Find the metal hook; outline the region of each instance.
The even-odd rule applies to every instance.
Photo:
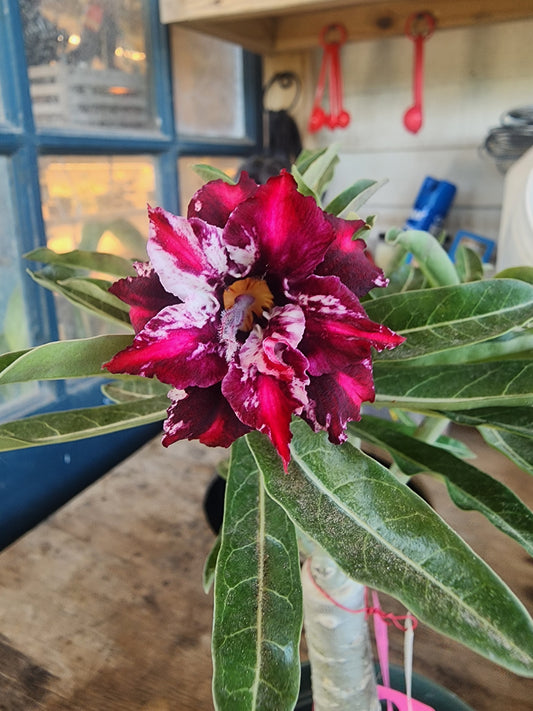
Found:
[[[433,34],[437,22],[435,16],[429,12],[420,12],[418,13],[414,13],[407,18],[405,29],[405,33],[410,39],[415,40],[420,37],[427,39]]]
[[[295,93],[290,103],[284,110],[290,112],[298,104],[302,89],[302,85],[300,77],[293,72],[289,71],[275,73],[263,87],[263,106],[265,109],[265,100],[268,93],[272,86],[277,83],[284,91],[295,87]]]

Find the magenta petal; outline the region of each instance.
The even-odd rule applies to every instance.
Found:
[[[306,330],[299,348],[309,360],[309,373],[316,376],[343,369],[349,364],[353,364],[370,354],[370,345],[379,351],[393,348],[406,340],[383,325],[371,321],[366,315],[358,299],[335,277],[322,277],[312,276],[298,284],[298,293],[290,294],[301,307],[305,315]]]
[[[348,221],[328,214],[328,219],[335,229],[336,239],[328,250],[323,261],[316,269],[316,274],[325,276],[330,275],[338,276],[345,285],[358,297],[365,296],[373,287],[385,287],[388,282],[383,273],[373,262],[366,251],[366,243],[360,239],[353,239],[354,234],[365,227],[365,222],[361,220]]]
[[[108,290],[131,307],[129,313],[130,320],[137,334],[149,320],[165,307],[178,302],[177,298],[169,293],[163,288],[157,275],[151,266],[147,265],[137,265],[138,277],[129,277],[116,281]]]
[[[299,414],[307,402],[306,386],[309,380],[306,372],[307,360],[294,346],[300,341],[300,331],[303,327],[302,311],[292,305],[273,311],[273,315],[264,333],[252,332],[240,350],[238,362],[233,362],[222,382],[222,391],[239,418],[247,425],[268,435],[282,458],[286,468],[290,459],[289,444],[291,438],[290,423],[293,414]]]
[[[118,353],[105,366],[111,373],[126,373],[151,377],[155,376],[162,382],[167,383],[177,388],[192,386],[206,387],[220,381],[226,372],[227,368],[222,347],[216,337],[216,326],[211,320],[203,322],[189,313],[183,303],[165,308],[149,321],[143,329],[138,333],[130,346]]]
[[[186,391],[173,390],[168,394],[172,402],[167,412],[167,418],[164,424],[165,435],[162,442],[165,447],[181,439],[197,439],[205,445],[227,447],[231,445],[236,439],[250,431],[237,417],[223,396],[219,384],[208,388],[191,388]]]
[[[209,224],[224,228],[229,216],[236,206],[255,193],[258,187],[254,180],[249,177],[247,173],[242,172],[237,185],[231,185],[222,180],[212,181],[206,184],[196,192],[189,204],[187,218],[198,217]]]
[[[260,186],[252,197],[239,205],[230,216],[224,230],[224,239],[229,248],[249,249],[254,243],[257,247],[258,255],[254,268],[255,273],[265,273],[273,275],[280,280],[286,278],[296,281],[309,275],[322,260],[327,249],[336,236],[325,214],[317,205],[313,198],[303,196],[297,189],[296,183],[290,174],[284,171],[281,175],[270,179],[265,185]]]
[[[194,300],[199,307],[210,310],[215,308],[213,293],[214,286],[227,269],[225,252],[221,244],[221,231],[217,228],[197,220],[192,223],[182,217],[176,216],[160,208],[149,209],[150,225],[150,236],[147,247],[148,254],[164,288],[182,300]],[[218,261],[215,266],[209,262],[208,254]]]
[[[363,402],[373,402],[375,395],[372,374],[372,366],[370,356],[357,364],[342,371],[311,378],[308,388],[309,402],[302,416],[311,426],[315,431],[324,430],[328,431],[330,441],[336,444],[343,442],[346,438],[345,431],[347,422],[360,419],[360,407]]]
[[[290,459],[289,443],[291,439],[290,424],[292,414],[302,409],[302,403],[300,399],[294,397],[288,384],[273,376],[260,374],[257,370],[253,373],[244,373],[238,366],[232,365],[222,384],[224,394],[239,417],[252,429],[260,431],[268,435],[283,460],[286,468]]]

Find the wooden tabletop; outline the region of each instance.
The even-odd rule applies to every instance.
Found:
[[[7,711],[200,711],[212,709],[210,643],[212,597],[203,593],[201,580],[204,561],[214,539],[203,517],[202,500],[217,463],[226,453],[193,443],[179,443],[166,450],[154,440],[0,555],[0,709]],[[475,654],[419,625],[415,635],[415,669],[457,693],[477,711],[531,711],[533,707],[533,682],[504,671]],[[533,610],[533,563],[518,545],[492,529],[480,515],[456,511],[449,503],[443,486],[434,484],[427,488],[431,503],[458,528],[481,555],[493,565],[528,606]],[[477,436],[469,440],[482,454],[483,468],[497,474],[533,507],[533,482],[479,442]],[[401,662],[401,634],[391,631],[392,661]],[[383,596],[381,606],[396,610],[399,604]]]

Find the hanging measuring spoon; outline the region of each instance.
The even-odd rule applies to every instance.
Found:
[[[406,34],[414,43],[413,88],[413,105],[404,113],[403,122],[406,129],[412,133],[417,133],[421,128],[423,121],[423,82],[424,60],[424,42],[432,36],[435,26],[435,19],[433,15],[426,12],[413,14],[409,17],[406,24]]]
[[[343,97],[342,76],[339,53],[340,48],[347,38],[347,31],[343,25],[336,24],[324,27],[320,36],[320,43],[323,49],[323,55],[311,114],[308,125],[308,130],[312,133],[324,128],[344,128],[350,123],[350,116],[343,105]],[[329,113],[321,106],[327,84],[328,88],[329,100]]]

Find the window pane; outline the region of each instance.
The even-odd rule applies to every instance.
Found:
[[[0,209],[2,216],[0,225],[0,353],[27,348],[30,344],[29,331],[22,282],[24,273],[23,268],[23,261],[15,238],[16,232],[12,208],[13,202],[10,191],[9,176],[9,163],[7,158],[0,156]],[[4,411],[7,402],[15,403],[22,397],[30,394],[37,386],[24,384],[4,385],[0,390],[0,411]]]
[[[215,167],[227,174],[231,178],[236,179],[240,171],[240,167],[243,162],[243,158],[239,157],[212,157],[192,157],[180,158],[178,161],[178,167],[180,191],[180,213],[184,215],[186,212],[188,203],[194,194],[205,182],[192,168],[192,166],[200,163]]]
[[[175,111],[178,133],[188,136],[213,137],[240,139],[245,137],[244,112],[242,50],[236,45],[175,26],[171,24],[171,49]]]
[[[149,51],[146,34],[146,9],[150,0],[42,0],[20,0],[26,51],[35,122],[40,127],[69,127],[98,129],[125,128],[134,130],[155,128],[155,117],[151,108],[154,104],[149,95],[147,76]]]
[[[41,157],[39,164],[43,209],[48,246],[61,253],[76,249],[96,250],[134,258],[145,259],[148,227],[146,208],[147,203],[156,204],[154,160],[149,156],[63,157]],[[65,338],[77,338],[116,330],[118,326],[108,325],[103,321],[72,307],[62,298],[57,298],[57,303],[60,337]]]

